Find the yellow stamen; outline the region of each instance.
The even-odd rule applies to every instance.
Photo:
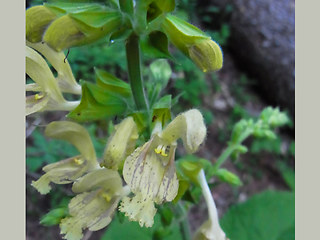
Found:
[[[163,147],[164,146],[160,145],[155,149],[155,151],[157,154],[161,154],[162,153],[162,149]]]
[[[111,199],[111,196],[109,194],[105,193],[104,194],[103,192],[102,196],[108,203]]]
[[[161,153],[162,156],[167,157],[168,155],[166,152],[166,148],[168,147],[164,146],[163,146],[161,150],[162,150]]]
[[[79,158],[75,158],[74,161],[76,164],[80,165],[85,161],[83,159]]]
[[[34,96],[35,100],[39,100],[43,98],[44,96],[39,94],[35,94]]]

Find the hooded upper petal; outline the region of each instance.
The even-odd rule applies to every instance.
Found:
[[[171,122],[168,125],[161,133],[161,137],[169,142],[175,142],[177,139],[182,138],[184,146],[188,153],[193,153],[197,151],[199,147],[205,139],[206,135],[206,127],[204,122],[203,117],[200,111],[196,109],[191,109],[179,115]]]
[[[45,134],[47,137],[54,138],[67,141],[76,147],[79,151],[84,159],[88,160],[88,162],[94,169],[98,164],[94,147],[91,140],[90,136],[88,132],[84,127],[77,123],[69,121],[54,121],[47,126],[45,130]]]

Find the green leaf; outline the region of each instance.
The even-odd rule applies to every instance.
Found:
[[[75,19],[86,24],[87,25],[94,28],[100,28],[111,22],[109,21],[115,18],[120,18],[121,15],[117,12],[113,11],[100,10],[98,11],[90,11],[75,13],[71,13],[70,16]]]
[[[127,107],[126,103],[120,97],[113,95],[109,94],[108,92],[101,89],[95,85],[86,83],[82,83],[82,96],[80,104],[72,111],[67,115],[67,117],[80,122],[87,121],[92,121],[113,116],[124,113],[126,111]]]
[[[136,111],[129,114],[129,115],[133,117],[135,122],[137,125],[139,133],[143,132],[148,126],[148,113],[145,111]]]
[[[165,96],[158,100],[153,106],[153,110],[152,119],[151,128],[153,128],[156,122],[161,121],[163,127],[164,126],[171,120],[171,95],[165,95]]]
[[[238,186],[242,185],[242,183],[238,176],[231,172],[226,169],[218,169],[215,174],[221,181],[229,183],[233,185]]]
[[[289,119],[287,115],[279,110],[279,108],[276,108],[268,107],[264,109],[260,115],[260,118],[263,122],[271,127],[279,127],[285,125],[289,123]]]
[[[127,83],[121,80],[109,73],[103,70],[96,68],[95,69],[96,79],[97,85],[105,90],[106,90],[117,93],[123,96],[124,97],[129,97],[132,95],[130,85]]]
[[[163,33],[159,31],[153,31],[155,32],[151,32],[148,37],[148,43],[153,47],[159,51],[165,56],[170,59],[172,59],[172,57],[168,49],[168,40],[167,36]]]
[[[295,189],[295,172],[283,162],[278,162],[277,165],[277,167],[281,173],[282,177],[288,186],[294,191]]]
[[[162,109],[171,108],[171,95],[166,95],[160,99],[153,105],[153,109]]]
[[[294,223],[291,227],[282,232],[278,238],[275,240],[294,240],[295,238],[295,227]]]
[[[271,191],[265,191],[265,192],[255,195],[245,202],[231,207],[223,217],[220,222],[223,229],[230,240],[278,240],[279,237],[295,223],[295,206],[294,193],[289,192]]]
[[[88,2],[82,3],[78,2],[75,4],[76,3],[70,1],[66,2],[62,1],[52,1],[49,3],[44,3],[44,6],[50,9],[51,11],[56,12],[56,13],[61,15],[69,13],[78,13],[88,11],[93,11],[100,10],[102,9],[102,5],[97,3],[92,3]]]
[[[175,8],[175,0],[154,0],[153,2],[155,3],[162,12],[172,12]]]
[[[166,86],[172,74],[172,71],[170,66],[167,60],[163,59],[159,59],[154,61],[150,64],[151,75],[152,73],[153,79],[156,83],[157,82],[161,83],[163,89]]]
[[[68,215],[68,206],[64,207],[58,208],[52,210],[45,215],[41,218],[40,223],[41,224],[45,226],[49,226],[58,225],[62,219]]]
[[[157,32],[153,32],[148,36],[140,39],[140,44],[142,51],[146,57],[148,57],[152,59],[155,58],[167,58],[173,60],[173,58],[169,52],[168,49],[168,39],[166,35],[161,32],[155,31]]]
[[[174,200],[173,199],[173,203],[178,203],[178,202],[184,195],[188,189],[189,189],[190,185],[189,181],[183,179],[183,178],[179,173],[177,174],[179,181],[179,185],[178,192]]]

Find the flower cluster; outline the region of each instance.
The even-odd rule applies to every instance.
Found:
[[[179,115],[162,130],[161,122],[157,122],[150,140],[139,147],[135,149],[138,132],[137,127],[132,117],[127,117],[117,125],[107,144],[101,164],[97,159],[89,134],[81,125],[69,121],[51,122],[46,129],[45,134],[50,137],[68,141],[79,150],[80,155],[48,165],[43,168],[45,174],[31,184],[42,194],[46,194],[51,190],[50,183],[63,184],[73,183],[72,191],[77,194],[69,203],[69,216],[63,219],[60,224],[61,232],[66,239],[81,239],[83,229],[87,228],[92,231],[98,230],[108,225],[120,201],[119,210],[124,213],[130,220],[139,222],[141,226],[151,227],[154,221],[153,219],[156,212],[155,204],[160,204],[171,201],[176,197],[179,186],[175,168],[175,152],[177,145],[177,140],[181,138],[187,152],[191,153],[197,150],[206,137],[206,130],[201,113],[195,108]],[[121,177],[117,170],[121,169],[126,186],[123,186]],[[128,195],[131,191],[135,196]]]

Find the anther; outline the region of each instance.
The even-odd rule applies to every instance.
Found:
[[[35,94],[34,96],[35,100],[38,100],[43,98],[44,96],[39,94]]]

